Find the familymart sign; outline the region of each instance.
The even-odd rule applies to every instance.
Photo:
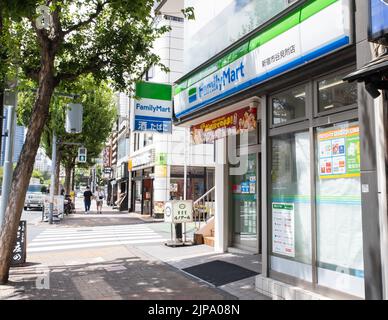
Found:
[[[172,132],[172,89],[171,85],[147,82],[138,82],[136,85],[136,94],[137,99],[134,100],[134,131],[147,132],[170,133]]]
[[[211,65],[195,74],[191,77],[177,84],[174,88],[174,111],[177,118],[182,118],[196,111],[255,85],[262,83],[268,80],[342,48],[352,42],[351,35],[350,0],[311,0],[256,35],[236,49]]]

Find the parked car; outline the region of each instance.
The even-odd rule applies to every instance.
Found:
[[[40,184],[30,184],[27,191],[25,200],[24,209],[25,210],[36,208],[42,210],[43,210],[44,203],[44,199],[45,195],[43,191],[45,190],[45,186]]]

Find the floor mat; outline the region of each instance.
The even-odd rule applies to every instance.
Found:
[[[226,262],[218,260],[213,261],[198,265],[183,269],[186,272],[192,275],[216,286],[220,286],[223,285],[257,275],[258,273],[231,263]]]

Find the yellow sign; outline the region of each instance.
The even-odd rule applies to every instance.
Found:
[[[163,178],[167,177],[167,166],[163,165],[158,165],[160,166],[155,166],[155,177],[159,178]]]

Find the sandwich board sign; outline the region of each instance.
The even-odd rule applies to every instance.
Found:
[[[191,200],[175,200],[171,201],[168,201],[165,205],[165,209],[164,216],[165,222],[174,223],[181,223],[192,222],[193,220],[193,201]]]
[[[172,131],[172,86],[164,84],[147,82],[138,82],[136,85],[136,90],[134,102],[134,121],[133,132],[149,132],[166,133],[170,134]]]
[[[26,261],[27,238],[27,224],[26,220],[21,220],[17,231],[17,235],[14,248],[13,249],[11,257],[11,266],[19,266],[24,265]]]

